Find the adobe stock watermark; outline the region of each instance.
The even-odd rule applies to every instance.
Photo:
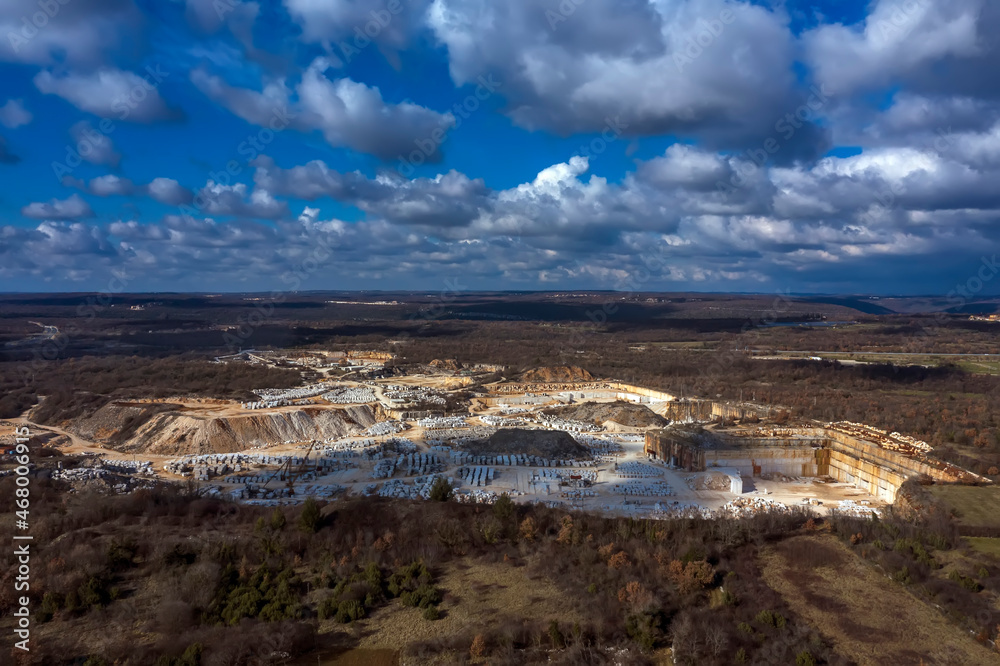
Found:
[[[645,253],[639,253],[638,258],[641,266],[631,271],[626,279],[619,282],[618,286],[627,288],[628,292],[616,292],[617,300],[606,301],[597,308],[587,310],[584,314],[588,321],[583,327],[574,330],[567,343],[575,349],[581,346],[585,337],[600,331],[619,310],[619,305],[617,301],[625,300],[634,296],[639,292],[641,287],[653,279],[654,275],[661,274],[668,264],[668,260],[661,250],[655,254]]]
[[[31,613],[29,596],[31,580],[31,543],[33,536],[28,533],[30,526],[30,480],[29,475],[31,471],[28,443],[31,436],[29,427],[20,427],[15,430],[15,461],[18,466],[14,469],[15,489],[15,519],[14,524],[18,532],[13,535],[13,550],[17,565],[17,574],[14,578],[14,591],[22,594],[16,597],[16,609],[11,613],[15,619],[14,635],[19,639],[14,645],[15,649],[30,652]]]
[[[958,307],[965,305],[980,293],[1000,272],[1000,265],[997,260],[997,255],[995,254],[990,257],[981,256],[979,269],[963,283],[957,284],[946,296],[949,302]]]
[[[586,0],[561,0],[558,4],[555,10],[547,9],[545,15],[550,30],[555,31],[561,23],[565,23]]]
[[[921,10],[926,9],[931,5],[931,0],[906,0],[894,4],[887,18],[881,18],[868,28],[868,32],[875,41],[879,41],[884,45],[895,43],[908,35],[915,28],[921,17]]]
[[[242,0],[213,0],[212,6],[216,13],[217,18],[221,21],[229,14],[236,10],[242,3]]]
[[[209,171],[208,179],[220,186],[229,187],[238,175],[259,156],[263,154],[266,149],[275,139],[277,135],[289,127],[295,116],[286,105],[272,109],[271,117],[266,126],[249,135],[237,146],[236,151],[243,159],[229,159],[224,168],[216,172]],[[179,208],[184,219],[190,223],[209,203],[202,189],[194,195],[191,205],[182,204]]]
[[[699,19],[694,30],[688,33],[683,41],[682,48],[674,49],[673,60],[678,72],[682,72],[687,66],[691,64],[713,45],[722,34],[727,26],[736,21],[736,13],[727,6],[715,19]]]
[[[394,17],[398,16],[403,11],[404,7],[401,0],[387,0],[385,9],[373,10],[369,12],[371,19],[362,25],[356,25],[353,32],[353,38],[349,42],[342,40],[336,44],[345,63],[349,63],[374,41],[391,23]]]
[[[859,216],[859,220],[869,224],[878,222],[882,217],[897,206],[899,199],[904,193],[903,182],[897,179],[883,185],[875,195],[876,201],[863,213]],[[952,127],[935,129],[936,137],[932,144],[933,150],[938,154],[943,153],[954,144],[955,139],[952,133]]]
[[[438,126],[431,132],[429,137],[414,139],[415,149],[407,155],[398,154],[397,172],[404,177],[409,178],[416,168],[426,163],[430,158],[436,154],[442,144],[447,140],[449,132],[456,130],[475,112],[480,108],[481,104],[490,98],[503,84],[495,79],[491,73],[477,78],[478,83],[474,92],[468,95],[460,102],[454,104],[451,108],[455,116],[455,122],[450,128],[443,126]]]
[[[989,257],[981,255],[979,266],[964,281],[956,283],[954,287],[947,293],[945,297],[949,305],[948,310],[958,310],[973,301],[993,280],[1000,272],[1000,265],[996,253]],[[912,337],[928,338],[945,328],[950,318],[949,311],[943,310],[933,313],[931,324],[922,324],[919,329]],[[898,366],[894,366],[898,371]]]
[[[40,10],[29,15],[23,15],[21,19],[21,27],[15,31],[9,31],[7,36],[12,50],[16,55],[26,45],[60,13],[62,7],[68,4],[74,0],[37,0],[36,4]]]
[[[590,141],[580,146],[574,154],[574,156],[580,156],[590,159],[604,153],[610,144],[618,140],[629,125],[621,120],[620,116],[617,115],[613,118],[605,118],[605,125],[601,134]]]
[[[29,386],[34,380],[34,373],[44,370],[46,363],[58,359],[74,337],[83,332],[77,322],[83,320],[92,320],[111,306],[116,295],[125,291],[132,278],[122,270],[111,271],[112,276],[104,290],[95,295],[89,295],[76,307],[74,320],[60,330],[58,334],[32,346],[32,359],[18,365],[17,371],[24,385]]]
[[[748,149],[738,156],[746,158],[736,162],[733,174],[728,181],[718,180],[716,186],[717,190],[725,194],[732,194],[738,189],[744,187],[759,170],[765,167],[772,157],[782,149],[806,123],[814,119],[829,100],[830,93],[823,85],[810,87],[810,94],[804,103],[791,112],[778,119],[774,126],[775,133],[765,139],[760,147]]]
[[[71,175],[76,168],[81,165],[84,159],[99,149],[100,144],[117,129],[116,122],[108,117],[100,121],[96,130],[88,126],[83,128],[75,144],[65,144],[65,160],[61,162],[53,161],[51,167],[57,179],[62,182],[65,177]],[[150,93],[156,90],[169,73],[162,70],[160,63],[145,67],[146,74],[125,94],[115,99],[111,106],[112,111],[118,114],[117,121],[124,121],[145,101]]]
[[[699,373],[702,379],[706,379],[711,376],[720,374],[728,368],[733,366],[735,362],[744,357],[744,353],[741,348],[745,348],[754,343],[760,338],[760,329],[773,325],[778,321],[780,316],[789,310],[789,306],[793,303],[790,289],[777,292],[774,300],[764,315],[750,318],[742,325],[739,335],[738,342],[729,348],[723,348],[720,344],[719,353],[714,355],[711,363],[702,365],[699,369]]]
[[[446,314],[448,305],[456,300],[468,289],[467,285],[462,285],[457,278],[449,278],[444,279],[444,289],[433,297],[434,303],[428,307],[422,307],[415,313],[407,316],[408,321],[413,322],[422,321],[426,323],[438,320]],[[411,338],[408,331],[400,335],[398,339],[405,341]]]
[[[234,353],[243,347],[256,331],[272,319],[275,314],[276,306],[286,302],[288,293],[298,291],[302,285],[320,270],[333,253],[334,233],[311,233],[308,244],[309,250],[306,256],[295,264],[292,268],[281,275],[279,279],[284,283],[285,288],[272,290],[267,299],[260,301],[254,301],[253,309],[250,313],[238,316],[236,326],[224,332],[222,338],[230,353]]]

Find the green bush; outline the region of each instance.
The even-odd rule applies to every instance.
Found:
[[[109,581],[103,577],[92,576],[76,590],[76,608],[83,610],[87,610],[91,608],[102,608],[118,597],[118,589],[114,587],[109,587]],[[70,605],[67,601],[67,607]]]
[[[431,621],[439,620],[440,616],[440,612],[436,606],[428,606],[424,611],[423,615],[424,619]]]
[[[948,549],[948,540],[941,534],[932,533],[927,536],[927,540],[933,548],[940,550],[944,550]]]
[[[425,584],[411,592],[404,592],[400,598],[404,605],[422,608],[426,608],[430,606],[435,606],[441,602],[443,598],[441,591],[437,588],[429,584]]]
[[[644,612],[626,617],[626,632],[630,638],[647,651],[655,649],[663,637],[665,620],[663,614],[659,612]]]
[[[430,573],[422,561],[415,561],[396,570],[389,578],[387,585],[388,594],[392,597],[401,597],[405,594],[414,592],[419,588],[429,585],[433,579]]]
[[[485,543],[491,545],[496,544],[501,538],[503,534],[503,525],[497,518],[492,517],[483,521],[480,526],[480,531]]]
[[[548,635],[553,646],[557,648],[561,648],[565,646],[565,637],[561,631],[558,622],[555,620],[551,620],[548,629]]]
[[[448,501],[451,497],[452,489],[447,480],[443,477],[438,477],[432,486],[430,493],[430,499],[433,501],[443,502]]]
[[[340,602],[334,619],[338,622],[345,624],[361,619],[366,616],[366,610],[364,606],[361,602],[353,600],[346,600]]]
[[[975,593],[982,590],[982,586],[976,581],[970,577],[965,576],[959,573],[956,569],[949,573],[948,578],[957,583],[965,589]]]
[[[49,622],[59,609],[61,605],[61,597],[56,593],[50,592],[46,592],[43,597],[40,611],[37,616],[40,622]]]
[[[763,625],[769,626],[773,628],[780,629],[784,627],[786,623],[786,619],[779,613],[774,612],[770,610],[763,610],[759,612],[755,618],[757,622]]]
[[[237,625],[244,618],[255,618],[269,622],[299,618],[304,614],[299,601],[302,584],[289,567],[275,575],[269,567],[262,566],[246,579],[241,581],[233,568],[229,566],[224,571],[214,604],[219,620],[232,626]]]
[[[796,666],[816,666],[816,660],[813,656],[809,651],[801,651],[796,657]]]
[[[745,648],[742,647],[737,650],[735,657],[735,661],[740,664],[748,662],[748,656]]]
[[[339,607],[339,602],[335,596],[331,595],[319,603],[317,607],[317,612],[320,619],[324,620],[334,617]]]
[[[495,517],[501,521],[507,521],[515,514],[515,506],[508,493],[502,493],[494,503],[492,509]]]
[[[322,523],[322,518],[319,506],[312,497],[308,497],[305,501],[299,517],[299,526],[302,531],[308,533],[314,533],[318,531]]]
[[[108,546],[107,553],[107,568],[114,572],[126,570],[134,565],[134,561],[137,554],[138,548],[137,544],[131,540],[122,540],[116,539]]]
[[[166,656],[161,656],[156,662],[156,666],[200,666],[203,649],[201,643],[195,643],[190,645],[180,657],[173,658]]]

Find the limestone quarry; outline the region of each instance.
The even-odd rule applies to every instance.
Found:
[[[984,483],[988,479],[932,458],[928,444],[858,424],[841,422],[793,428],[758,427],[754,428],[669,429],[646,433],[645,451],[649,455],[689,471],[704,471],[719,467],[737,469],[742,476],[828,477],[839,482],[851,484],[886,502],[893,502],[900,487],[909,477],[922,476],[945,483]]]
[[[571,365],[522,375],[521,381],[485,384],[472,393],[450,382],[458,365],[440,362],[420,374],[353,381],[326,379],[292,389],[259,389],[256,402],[191,399],[114,401],[52,433],[61,444],[94,456],[87,471],[63,473],[68,478],[123,474],[128,458],[148,483],[150,471],[164,479],[190,478],[201,484],[199,492],[249,502],[295,502],[310,494],[328,499],[346,495],[422,498],[436,475],[446,478],[463,502],[492,502],[502,492],[519,501],[641,517],[723,514],[738,505],[743,512],[763,507],[805,505],[814,510],[869,515],[893,500],[905,479],[922,475],[941,482],[985,482],[982,478],[936,459],[925,443],[851,422],[774,424],[770,406],[680,397],[644,387],[594,378]]]

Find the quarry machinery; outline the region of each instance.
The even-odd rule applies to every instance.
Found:
[[[284,480],[290,497],[295,496],[294,485],[296,478],[307,472],[307,466],[308,458],[317,444],[317,440],[312,440],[308,449],[298,465],[293,466],[293,456],[289,456],[287,460],[279,467],[275,471],[264,485],[265,487],[277,477]]]

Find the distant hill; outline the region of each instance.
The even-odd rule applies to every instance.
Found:
[[[835,305],[850,308],[866,314],[878,315],[885,314],[895,314],[895,311],[864,297],[846,297],[818,296],[820,297],[803,298],[795,299],[803,302]]]

